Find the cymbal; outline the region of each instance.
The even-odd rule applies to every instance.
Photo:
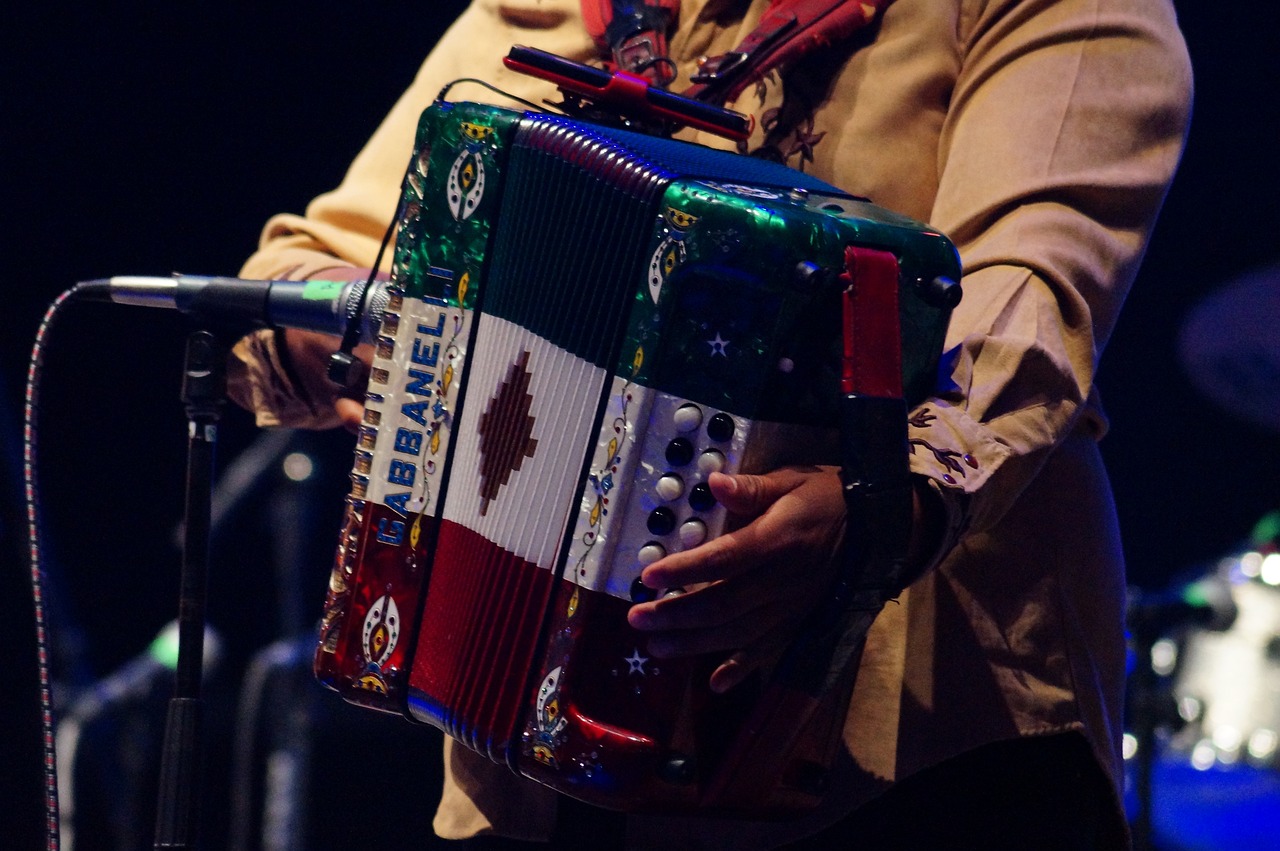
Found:
[[[1198,391],[1228,411],[1253,423],[1280,430],[1280,264],[1247,274],[1217,290],[1193,308],[1183,322],[1178,342],[1181,361],[1192,383]]]

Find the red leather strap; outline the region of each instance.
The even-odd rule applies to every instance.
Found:
[[[772,0],[759,25],[733,51],[704,60],[692,86],[682,94],[688,97],[715,103],[730,101],[761,79],[770,71],[793,62],[805,54],[845,39],[872,21],[891,0]],[[599,49],[622,69],[635,72],[637,67],[623,59],[636,41],[652,45],[653,55],[661,59],[666,57],[666,27],[659,27],[639,33],[632,30],[629,35],[610,30],[620,12],[634,13],[645,6],[659,12],[669,25],[677,19],[680,0],[581,0],[584,23]]]
[[[586,30],[601,51],[608,51],[608,46],[605,33],[608,23],[612,18],[612,5],[611,0],[581,0],[581,10]]]
[[[668,57],[667,34],[678,15],[681,0],[580,0],[585,27],[601,52],[619,70],[647,77],[654,84],[664,88],[674,80],[675,70]]]
[[[717,102],[731,101],[747,88],[760,80],[770,71],[789,64],[806,54],[846,39],[873,20],[891,0],[773,0],[758,26],[739,46],[729,53],[707,59],[694,79],[694,85],[684,92],[685,96]]]
[[[903,397],[901,342],[898,291],[899,268],[895,255],[887,251],[849,246],[845,253],[846,272],[842,273],[844,326],[842,374],[842,390],[845,394],[894,399]]]

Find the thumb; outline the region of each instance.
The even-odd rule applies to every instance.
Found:
[[[794,489],[796,482],[779,471],[765,475],[711,473],[708,484],[714,496],[730,513],[743,516],[758,516],[784,495]]]
[[[357,433],[363,420],[364,406],[360,401],[345,397],[339,397],[334,402],[334,408],[344,428],[351,433]]]

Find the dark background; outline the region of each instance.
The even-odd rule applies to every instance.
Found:
[[[0,835],[38,842],[40,816],[33,635],[20,484],[22,400],[25,366],[41,315],[53,298],[78,280],[120,274],[234,274],[271,213],[301,210],[312,196],[333,186],[462,2],[375,5],[355,19],[349,6],[318,4],[302,14],[261,3],[250,12],[170,5],[126,15],[85,6],[9,17],[4,38],[3,217],[4,332],[0,348],[1,630],[6,667],[0,755]],[[1264,513],[1280,506],[1277,434],[1209,401],[1191,387],[1174,345],[1185,313],[1207,295],[1245,273],[1279,261],[1280,124],[1274,11],[1269,4],[1177,3],[1197,73],[1196,112],[1185,160],[1098,380],[1114,425],[1103,445],[1112,471],[1133,584],[1153,589],[1232,550]],[[175,612],[178,555],[173,534],[181,514],[186,419],[177,395],[185,324],[173,314],[93,305],[76,307],[58,324],[47,358],[39,445],[55,655],[64,678],[73,685],[98,679],[137,653]],[[282,541],[264,503],[252,501],[216,547],[209,612],[235,662],[289,629],[265,553]],[[329,435],[308,447],[321,462],[320,492],[338,494],[316,511],[324,529],[340,508],[348,445],[343,435]],[[247,415],[229,408],[222,427],[221,462],[228,463],[257,437]],[[318,608],[330,549],[325,539],[304,586]]]

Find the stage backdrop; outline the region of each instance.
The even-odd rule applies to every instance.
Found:
[[[3,473],[0,612],[8,665],[0,780],[0,835],[38,840],[40,815],[34,669],[19,484],[21,399],[27,353],[45,305],[76,280],[118,274],[233,273],[254,246],[261,223],[276,211],[300,211],[311,196],[331,188],[462,2],[322,5],[297,12],[264,4],[249,12],[169,6],[126,15],[91,6],[57,12],[21,8],[6,19],[3,56],[3,280],[5,332],[0,337],[0,466]],[[1280,435],[1193,389],[1175,342],[1185,317],[1202,300],[1248,272],[1280,262],[1277,141],[1280,73],[1270,5],[1177,3],[1197,71],[1196,114],[1185,162],[1098,380],[1114,425],[1103,445],[1113,473],[1134,583],[1154,588],[1234,547],[1263,513],[1280,505]],[[63,678],[74,684],[97,679],[137,653],[174,613],[186,419],[177,397],[184,324],[174,315],[89,306],[68,315],[49,355],[41,436],[55,650]],[[279,608],[266,601],[277,590],[258,562],[271,538],[259,529],[232,533],[211,586],[210,613],[240,660],[279,632]],[[221,462],[228,465],[256,436],[246,415],[228,409]],[[347,449],[341,434],[320,453],[340,458]],[[324,589],[318,583],[308,601],[318,606]]]

